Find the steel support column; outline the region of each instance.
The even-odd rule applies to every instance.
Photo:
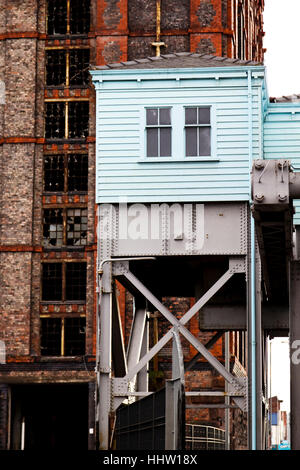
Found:
[[[290,391],[291,399],[291,450],[300,450],[300,261],[291,261],[290,268],[290,370],[291,378],[290,376],[291,387]]]
[[[183,354],[179,335],[176,327],[173,332],[172,355],[172,379],[166,381],[166,416],[165,439],[165,450],[180,450],[184,449],[185,423],[185,409],[184,386],[184,365]]]
[[[261,271],[258,247],[256,247],[255,254],[255,311],[256,319],[255,323],[256,329],[256,344],[255,346],[256,350],[255,354],[256,360],[256,450],[263,450],[263,406],[262,408],[263,400],[263,368],[262,364],[263,360],[262,350],[263,346],[262,327],[261,304]]]
[[[230,450],[230,396],[226,396],[225,399],[225,432],[225,448],[226,450]],[[226,331],[225,336],[225,366],[228,371],[230,371],[230,333]],[[225,380],[225,392],[228,392],[228,384]]]
[[[101,314],[99,320],[100,337],[99,346],[99,368],[98,372],[99,384],[99,442],[100,450],[105,450],[109,448],[109,442],[110,432],[109,419],[111,408],[111,377],[112,355],[112,295],[111,272],[111,266],[107,264],[103,267],[103,272],[101,286]]]
[[[127,366],[128,370],[132,369],[138,362],[141,356],[142,348],[144,342],[144,348],[147,341],[145,337],[145,331],[147,320],[146,307],[146,303],[144,299],[140,297],[135,297],[134,302],[134,313],[133,320],[129,342],[127,356]],[[130,387],[131,391],[136,390],[137,376],[136,376],[131,379],[130,383]],[[140,370],[140,375],[142,372]],[[147,391],[146,389],[142,391]]]
[[[136,387],[138,391],[148,392],[149,386],[149,384],[148,365],[145,365],[143,369],[138,373],[137,378],[137,387]],[[142,357],[148,352],[149,348],[149,327],[148,314],[146,314],[146,319],[144,327],[144,334],[143,336],[140,357]]]
[[[253,250],[252,256],[249,256],[248,270],[247,307],[247,322],[248,344],[248,371],[249,385],[248,392],[249,402],[248,406],[249,410],[248,417],[248,445],[249,449],[261,450],[263,446],[262,442],[263,436],[263,410],[262,406],[263,400],[263,395],[262,342],[262,325],[261,302],[261,265],[259,252],[255,242],[249,249],[249,253]]]

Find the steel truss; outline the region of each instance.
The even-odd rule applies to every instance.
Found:
[[[229,266],[227,270],[187,312],[178,320],[142,282],[129,270],[129,261],[122,261],[106,258],[99,273],[99,290],[101,306],[101,314],[99,318],[99,360],[97,368],[99,394],[100,398],[97,403],[97,413],[99,428],[100,449],[108,449],[110,440],[110,418],[125,399],[141,397],[149,394],[147,379],[147,364],[172,338],[177,345],[177,351],[180,350],[179,343],[179,333],[204,357],[225,380],[228,384],[226,396],[231,397],[237,406],[244,411],[248,411],[248,381],[246,377],[237,377],[230,373],[185,326],[194,316],[236,273],[246,273],[247,268],[246,257],[229,257]],[[114,287],[114,279],[126,279],[126,286],[135,296],[135,308],[128,350],[125,355],[120,318],[117,306],[116,293]],[[169,321],[172,326],[152,348],[148,351],[148,328],[146,302],[150,303]],[[181,354],[173,354],[173,381],[181,377],[182,384],[184,374],[182,366],[176,365],[176,357]],[[219,396],[218,392],[202,392],[186,392],[187,396],[203,395],[210,396]],[[114,377],[112,373],[112,360],[115,356],[114,367]],[[169,448],[176,448],[174,443],[168,442]],[[170,396],[176,394],[171,391]]]

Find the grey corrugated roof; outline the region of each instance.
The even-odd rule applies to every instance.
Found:
[[[98,66],[92,69],[95,70],[122,69],[146,69],[169,68],[192,68],[238,66],[258,66],[264,64],[248,60],[232,59],[224,57],[219,57],[211,55],[186,52],[180,52],[182,53],[164,54],[158,57],[150,57],[124,62],[108,64],[103,66]]]
[[[282,103],[295,102],[299,102],[300,100],[300,94],[295,94],[286,96],[278,97],[272,97],[270,98],[270,102],[277,103]]]

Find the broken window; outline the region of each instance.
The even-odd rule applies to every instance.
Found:
[[[56,247],[61,247],[63,244],[63,213],[62,209],[44,209],[43,226],[43,246],[47,248]]]
[[[64,318],[41,318],[41,355],[46,356],[76,356],[85,354],[85,331],[86,319],[83,317],[76,317],[68,318],[62,317]]]
[[[61,139],[65,138],[65,102],[46,102],[45,105],[45,114],[46,112],[45,121],[45,137],[48,139]]]
[[[81,209],[83,208],[79,208],[73,209],[67,209],[67,245],[72,246],[81,246],[86,245],[87,237],[87,208]]]
[[[65,318],[65,326],[64,351],[64,355],[69,356],[76,356],[85,354],[85,331],[86,319],[82,317],[73,317],[71,318]]]
[[[87,208],[71,208],[69,209],[55,208],[44,209],[43,214],[43,246],[46,248],[60,248],[65,245],[72,246],[84,246],[87,242]]]
[[[63,279],[62,272],[62,263],[43,263],[42,268],[42,300],[47,301],[62,301],[62,283]]]
[[[50,301],[54,302],[59,301],[86,301],[86,262],[64,262],[43,263],[42,274],[42,301]]]
[[[48,35],[63,35],[70,34],[74,35],[87,34],[90,28],[90,0],[48,0],[47,23],[47,29]]]
[[[86,301],[86,263],[82,263],[78,262],[79,263],[66,263],[66,300],[71,301]]]
[[[90,50],[88,49],[69,49],[69,85],[72,86],[78,85],[76,86],[83,85],[88,86],[89,82],[89,72]]]
[[[88,134],[89,112],[89,102],[83,101],[77,102],[73,101],[69,103],[69,113],[68,117],[69,121],[69,138],[85,138]]]
[[[65,101],[63,102],[46,102],[45,115],[45,137],[48,139],[55,139],[84,138],[88,136],[89,110],[89,101]]]
[[[64,155],[45,155],[44,160],[44,191],[49,192],[64,192]]]
[[[61,356],[61,318],[41,318],[41,355],[52,356]]]
[[[48,35],[63,35],[67,34],[67,27],[68,9],[67,0],[48,0],[47,23],[47,29]]]
[[[89,86],[89,70],[90,50],[86,48],[81,49],[77,48],[63,49],[58,49],[52,48],[46,50],[46,86],[66,86],[64,87],[73,86]]]
[[[86,192],[88,188],[88,155],[84,154],[69,154],[67,163],[68,169],[68,191],[79,191]]]
[[[88,186],[88,154],[59,154],[57,155],[45,155],[44,160],[44,192],[87,192]]]
[[[90,29],[90,0],[70,0],[70,34],[87,34]]]
[[[41,318],[41,351],[42,355],[51,356],[57,356],[61,355],[61,319],[57,318]]]
[[[67,65],[66,50],[55,49],[51,49],[46,51],[46,85],[51,86],[61,86],[66,85],[66,69]]]

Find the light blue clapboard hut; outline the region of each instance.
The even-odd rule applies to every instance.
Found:
[[[244,201],[250,199],[250,171],[253,159],[272,158],[289,158],[297,170],[300,166],[300,103],[269,103],[264,66],[253,62],[187,53],[181,53],[100,67],[91,72],[97,95],[97,119],[96,142],[97,154],[96,203],[117,203],[123,198],[130,202]]]

